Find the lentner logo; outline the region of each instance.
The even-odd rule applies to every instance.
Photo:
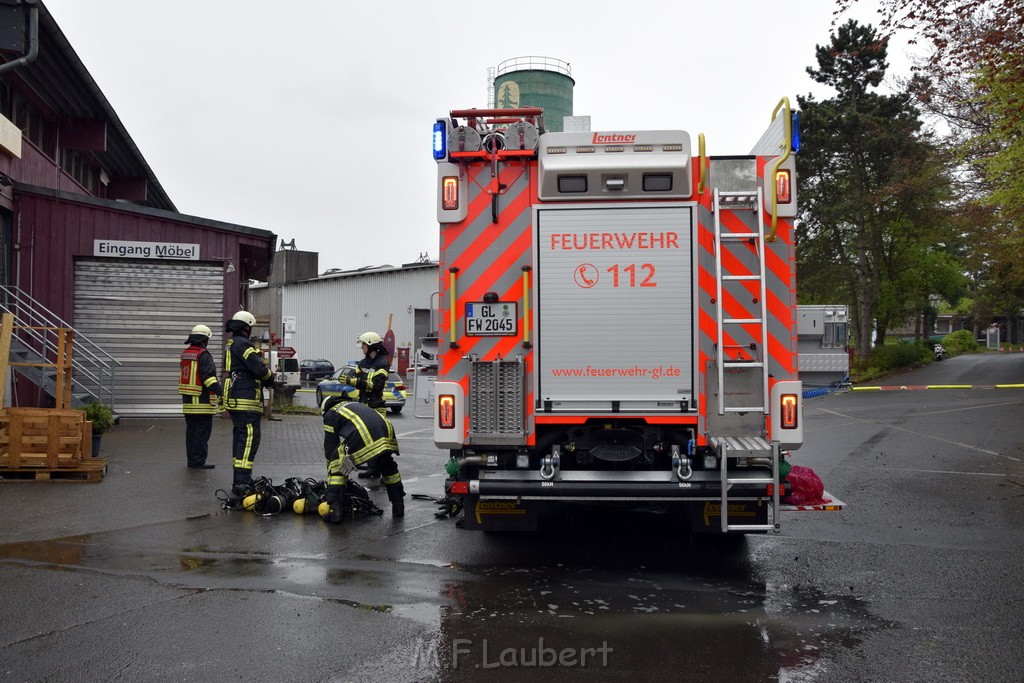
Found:
[[[755,511],[748,508],[746,503],[729,503],[727,509],[729,518],[742,517],[756,517]],[[703,514],[705,526],[711,526],[711,517],[721,517],[721,503],[705,502]]]
[[[477,501],[475,509],[475,516],[478,524],[482,523],[482,516],[489,515],[510,515],[517,516],[526,514],[526,510],[520,507],[519,503],[515,501]]]
[[[630,143],[635,142],[637,136],[633,134],[605,133],[594,133],[593,137],[592,144]]]

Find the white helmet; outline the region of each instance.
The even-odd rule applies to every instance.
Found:
[[[325,415],[332,408],[339,403],[343,402],[347,402],[351,400],[344,395],[330,395],[325,397],[321,403],[320,407],[321,413]]]
[[[362,344],[366,344],[370,347],[383,341],[380,335],[375,332],[370,331],[364,333],[357,338],[357,343]]]
[[[191,335],[199,335],[204,336],[208,338],[212,336],[212,333],[209,327],[200,324],[193,327],[191,331]]]
[[[232,318],[232,320],[240,321],[247,325],[251,328],[256,325],[256,320],[254,316],[250,313],[243,310],[236,313]]]

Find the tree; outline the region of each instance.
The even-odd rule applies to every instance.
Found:
[[[942,120],[948,129],[945,143],[959,165],[954,196],[962,198],[959,214],[972,220],[963,223],[964,236],[973,245],[966,258],[973,283],[976,326],[994,313],[1015,314],[1024,302],[1024,200],[1024,4],[1018,0],[879,0],[882,32],[886,35],[905,29],[930,48],[927,55],[915,65],[918,75],[911,88],[924,111]],[[838,0],[838,16],[859,0]]]
[[[853,329],[857,353],[866,355],[876,334],[881,342],[889,322],[896,322],[927,303],[928,291],[917,292],[916,298],[907,297],[906,273],[915,273],[920,280],[944,281],[949,279],[948,236],[942,198],[949,188],[941,158],[922,130],[922,122],[909,93],[883,95],[873,91],[885,77],[887,42],[873,28],[851,21],[838,28],[827,45],[816,47],[817,68],[810,67],[807,72],[817,81],[836,89],[836,97],[818,102],[812,95],[798,98],[802,112],[803,141],[801,151],[802,205],[797,233],[802,302],[833,295],[851,303]]]

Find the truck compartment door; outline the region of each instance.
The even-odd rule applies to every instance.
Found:
[[[544,207],[537,211],[537,404],[540,411],[680,412],[694,408],[694,263],[692,206],[622,206],[578,207]]]

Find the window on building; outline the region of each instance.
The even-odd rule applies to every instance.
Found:
[[[0,114],[1,114],[10,120],[13,118],[11,101],[12,97],[11,90],[8,84],[4,83],[0,83]]]
[[[12,98],[12,122],[22,130],[24,139],[30,142],[48,156],[53,157],[54,126],[44,116],[40,111],[24,98],[15,93]]]
[[[99,180],[99,171],[88,163],[84,155],[74,150],[62,149],[60,163],[62,169],[92,195],[97,195]]]

